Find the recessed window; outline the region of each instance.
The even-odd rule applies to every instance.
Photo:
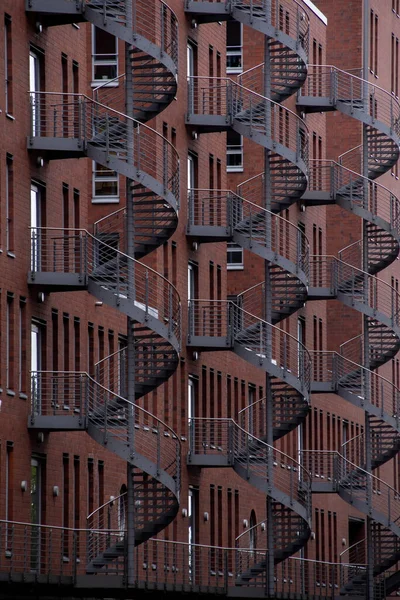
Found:
[[[243,257],[243,249],[239,246],[233,243],[228,243],[227,248],[227,270],[241,270],[244,268]]]
[[[227,26],[226,68],[227,73],[241,73],[243,69],[242,56],[242,24],[236,21],[227,21]]]
[[[104,166],[99,163],[93,162],[93,196],[92,201],[96,203],[106,203],[110,202],[115,203],[119,203],[119,184],[118,173]]]
[[[103,82],[115,79],[118,75],[118,53],[117,38],[111,34],[103,30],[93,26],[92,31],[92,78],[93,82],[103,81]]]
[[[227,154],[226,158],[227,170],[229,172],[243,172],[243,139],[241,135],[234,131],[228,129],[227,136]]]

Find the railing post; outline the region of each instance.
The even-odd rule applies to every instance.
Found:
[[[233,463],[234,452],[233,443],[233,424],[231,420],[228,425],[228,463],[231,464]]]
[[[228,581],[229,577],[228,562],[228,549],[225,548],[224,551],[224,590],[226,595],[228,592]]]
[[[78,548],[77,531],[73,530],[73,549],[72,553],[73,567],[73,579],[74,583],[76,582],[77,574],[77,564]]]
[[[103,441],[104,445],[107,445],[108,441],[108,395],[106,392],[104,395],[104,432]],[[100,404],[97,409],[101,410]]]
[[[149,320],[148,319],[149,313],[149,278],[148,269],[146,269],[145,274],[145,296],[144,301],[145,299],[145,321]]]
[[[55,106],[53,109],[53,137],[57,138],[57,110]]]
[[[117,298],[116,303],[118,307],[120,303],[120,255],[121,254],[117,253],[117,266],[116,264],[117,270],[116,268],[117,282],[116,288],[117,294]],[[129,289],[128,292],[129,294]]]
[[[105,142],[106,162],[108,163],[110,159],[110,149],[109,130],[109,115],[107,111],[106,116],[106,138]]]

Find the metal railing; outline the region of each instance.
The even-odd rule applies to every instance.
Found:
[[[375,407],[376,411],[382,418],[386,415],[396,420],[396,427],[400,427],[400,389],[389,380],[357,363],[348,359],[336,352],[326,352],[310,351],[313,363],[313,377],[316,382],[332,383],[333,388],[341,387],[349,394],[354,395],[355,404],[363,406],[369,404]]]
[[[166,138],[150,127],[114,109],[95,101],[83,94],[65,94],[53,92],[29,92],[31,107],[31,137],[70,139],[74,139],[86,144],[91,144],[96,151],[104,152],[104,164],[109,168],[108,160],[114,159],[114,169],[118,170],[118,162],[126,163],[128,169],[133,168],[132,178],[137,177],[137,171],[142,171],[163,184],[165,192],[169,191],[177,198],[179,194],[179,157],[175,148]]]
[[[309,46],[309,34],[310,20],[308,15],[298,0],[273,0],[269,4],[262,0],[234,0],[228,3],[222,0],[220,4],[228,4],[230,10],[233,8],[250,15],[251,19],[257,22],[261,20],[273,26],[277,30],[287,35],[300,44],[306,54],[308,54]],[[188,0],[185,3],[189,4]]]
[[[397,236],[400,236],[400,201],[388,188],[368,178],[364,177],[359,173],[331,160],[310,160],[309,190],[328,192],[334,197],[342,197],[349,202],[350,206],[357,206],[388,223]]]
[[[196,336],[215,337],[225,337],[228,346],[237,343],[258,358],[262,365],[263,359],[267,359],[284,373],[291,373],[300,383],[303,390],[307,394],[310,386],[311,370],[311,357],[305,346],[294,337],[281,329],[242,309],[231,301],[193,299],[189,300],[189,338]]]
[[[111,293],[117,305],[123,299],[131,300],[133,306],[142,310],[146,318],[150,316],[156,318],[168,327],[169,335],[174,335],[180,342],[181,312],[180,299],[177,290],[166,278],[149,267],[102,241],[83,229],[41,228],[31,228],[31,277],[34,282],[35,273],[57,273],[61,274],[74,273],[88,277],[103,289]]]
[[[309,65],[308,76],[305,84],[299,91],[299,97],[328,97],[334,104],[338,101],[348,104],[354,109],[358,109],[371,117],[372,121],[379,121],[388,127],[391,135],[400,136],[400,103],[393,95],[381,87],[353,74],[342,70],[332,65]]]
[[[389,528],[394,524],[397,529],[400,521],[400,496],[397,490],[381,479],[375,476],[359,466],[353,463],[336,451],[302,450],[303,464],[310,473],[313,482],[329,481],[336,487],[337,491],[344,490],[349,502],[360,508],[368,515],[370,510],[374,511],[374,520]]]
[[[120,0],[83,0],[87,5],[104,16],[105,21],[109,19],[127,27],[132,30],[134,36],[142,36],[160,48],[162,52],[168,54],[177,64],[178,56],[178,30],[177,32],[178,21],[175,13],[164,1],[158,0],[150,5],[144,0],[134,0],[133,5],[132,16],[127,13],[125,2]]]
[[[247,571],[247,565],[254,564],[255,557],[265,561],[269,553],[258,544],[255,549],[242,549],[194,544],[157,539],[152,539],[137,547],[135,561],[135,580],[137,584],[150,584],[160,591],[167,584],[186,591],[219,591],[223,593],[238,585],[245,587],[265,587],[266,580],[265,575],[249,581],[242,579],[241,575]],[[39,577],[70,578],[71,583],[79,584],[79,576],[85,575],[88,562],[87,547],[91,537],[107,537],[115,541],[119,540],[121,532],[112,530],[92,531],[85,529],[71,529],[45,525],[1,520],[0,525],[0,573],[9,573],[10,581],[29,571]],[[346,579],[346,572],[363,574],[366,565],[326,562],[292,557],[274,567],[274,585],[276,597],[300,592],[309,597],[336,598],[342,581]],[[118,562],[104,570],[104,574],[112,578],[123,573],[126,549]],[[67,537],[70,541],[70,551],[67,557],[59,551]]]
[[[284,218],[271,212],[260,206],[243,198],[229,190],[190,189],[188,193],[189,199],[189,210],[188,233],[192,226],[213,227],[226,227],[228,232],[241,234],[250,240],[250,244],[254,242],[287,259],[302,270],[308,278],[309,271],[309,259],[310,247],[308,239],[304,232]]]
[[[150,387],[155,387],[158,379],[160,384],[164,382],[167,375],[176,369],[176,355],[172,356],[173,352],[169,343],[150,331],[143,334],[135,335],[135,355],[134,359],[135,369],[136,394],[139,386],[146,386],[150,380]],[[104,386],[116,393],[125,397],[127,393],[128,385],[127,379],[128,375],[127,352],[127,347],[123,347],[108,356],[104,357],[95,364],[95,379]]]
[[[271,488],[274,486],[287,496],[290,502],[296,501],[306,509],[309,515],[311,504],[311,481],[308,471],[296,460],[256,437],[233,420],[228,418],[192,418],[189,422],[189,437],[190,441],[189,458],[193,455],[225,455],[232,466],[237,465],[248,478],[252,476],[264,482],[265,488],[270,482]]]
[[[233,119],[249,127],[251,133],[258,133],[267,137],[277,144],[292,151],[296,160],[301,159],[306,166],[308,162],[308,130],[305,122],[292,111],[278,103],[241,85],[229,78],[205,77],[188,77],[188,97],[189,101],[188,110],[189,115],[212,115],[225,116],[227,124]]]
[[[400,323],[400,294],[395,288],[381,279],[332,256],[310,256],[310,287],[317,287],[330,288],[333,293],[339,293],[367,306],[374,311],[388,317],[393,327],[397,328]]]
[[[160,419],[143,408],[105,387],[85,372],[40,371],[31,373],[32,406],[31,423],[35,423],[35,417],[48,416],[62,417],[68,415],[76,415],[101,432],[105,444],[109,443],[110,449],[113,441],[125,448],[129,443],[128,426],[130,418],[134,423],[135,451],[145,457],[157,466],[157,470],[163,470],[177,480],[176,489],[179,490],[179,480],[180,442],[174,431]]]

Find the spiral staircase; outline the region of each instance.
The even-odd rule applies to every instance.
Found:
[[[347,264],[335,259],[336,285],[336,297],[366,316],[364,321],[369,341],[369,369],[363,368],[363,339],[360,335],[342,345],[340,354],[330,353],[318,357],[317,380],[312,385],[312,391],[322,391],[328,381],[339,395],[368,412],[371,432],[372,469],[376,469],[395,456],[400,449],[399,410],[399,390],[389,381],[373,372],[376,368],[388,362],[400,350],[399,309],[398,292],[383,281],[373,276],[392,263],[399,254],[399,200],[387,189],[373,181],[393,166],[399,158],[400,120],[400,106],[392,96],[379,87],[334,67],[312,66],[306,88],[299,93],[298,104],[303,111],[337,110],[358,120],[365,126],[368,152],[368,177],[364,177],[340,163],[318,161],[314,165],[313,185],[303,198],[303,203],[312,205],[336,202],[345,209],[355,213],[366,221],[366,257],[365,271],[361,271],[361,244],[355,244],[343,251]],[[313,451],[307,459],[314,480],[317,466],[319,483],[313,487],[321,486],[320,474],[334,482],[332,487],[348,502],[372,518],[372,543],[374,550],[374,575],[376,579],[399,560],[399,535],[398,494],[394,489],[365,470],[365,456],[359,452],[356,465],[340,454],[325,457]],[[363,595],[366,591],[366,576],[358,575],[347,582],[344,589],[346,593]],[[333,377],[327,373],[331,367],[338,369]],[[328,185],[326,178],[329,172],[331,179]],[[375,592],[379,585],[375,578]],[[311,268],[311,274],[319,270]]]
[[[368,177],[363,177],[356,171],[331,161],[312,162],[311,191],[302,192],[302,175],[306,176],[299,159],[302,155],[306,166],[305,126],[298,122],[296,135],[291,125],[284,133],[282,121],[289,124],[291,117],[281,118],[285,110],[263,96],[264,66],[259,64],[234,82],[227,79],[209,80],[194,78],[190,81],[187,123],[199,132],[220,131],[230,127],[261,145],[277,157],[277,165],[290,165],[290,171],[284,171],[283,184],[273,166],[270,179],[272,204],[272,214],[254,207],[266,194],[263,174],[239,185],[238,195],[228,191],[192,190],[190,199],[191,207],[187,234],[200,242],[230,240],[271,262],[272,303],[274,323],[294,312],[296,304],[273,278],[277,268],[285,272],[300,306],[304,300],[336,298],[364,315],[369,341],[369,370],[363,367],[363,337],[359,336],[342,345],[340,353],[314,353],[312,392],[336,392],[369,414],[372,436],[372,468],[377,468],[396,455],[399,449],[398,389],[373,371],[394,357],[400,348],[399,309],[398,293],[375,275],[395,260],[399,252],[399,200],[385,188],[373,181],[393,166],[399,158],[400,106],[394,98],[379,87],[333,67],[311,66],[304,88],[298,90],[298,106],[303,112],[340,111],[365,125],[368,145]],[[274,325],[264,322],[265,289],[262,283],[239,295],[237,304],[195,300],[190,302],[189,327],[189,344],[206,350],[229,349],[278,378],[277,365],[287,365],[287,343],[280,348]],[[301,196],[305,206],[336,203],[367,221],[367,263],[363,271],[361,243],[344,250],[339,257],[313,257],[307,274],[310,282],[306,297],[300,282],[303,261],[292,253],[291,260],[298,276],[280,260],[290,253],[274,246],[274,214],[286,208]],[[363,462],[349,464],[338,454],[334,468],[326,468],[330,475],[321,475],[333,483],[324,487],[313,477],[313,491],[337,491],[349,502],[373,518],[373,544],[376,549],[374,575],[378,577],[398,561],[399,533],[396,510],[392,505],[398,501],[396,492],[365,470]],[[209,12],[211,21],[221,5],[219,17],[233,18],[262,30],[252,5],[244,7],[213,2]],[[366,591],[366,574],[349,570],[340,590],[343,595],[363,595]],[[188,9],[200,23],[207,19],[205,3],[189,2]],[[370,509],[372,492],[380,488],[387,490],[388,501]],[[313,476],[316,472],[312,461],[320,461],[319,453],[312,453],[307,464]],[[297,151],[291,154],[282,145],[290,146],[297,139]],[[216,447],[205,440],[198,454],[204,454],[204,447]],[[284,379],[288,383],[296,370],[289,369]],[[274,439],[281,436],[274,421]],[[303,368],[304,353],[300,352],[299,366]],[[375,578],[375,593],[382,583]],[[295,181],[287,184],[296,168]],[[257,238],[259,222],[261,247]],[[285,333],[280,331],[280,340],[285,339]],[[246,22],[248,12],[253,17]],[[275,256],[267,255],[269,249]]]
[[[309,22],[306,14],[297,2],[273,2],[270,15],[263,3],[221,2],[209,3],[188,1],[185,10],[199,23],[234,19],[266,35],[271,61],[271,98],[264,95],[262,65],[243,74],[236,79],[196,77],[189,78],[187,124],[200,134],[231,129],[269,150],[271,211],[266,210],[259,205],[265,195],[251,196],[226,190],[190,190],[187,236],[198,242],[232,241],[256,253],[271,265],[272,293],[272,323],[265,320],[264,303],[254,306],[261,298],[242,295],[237,302],[204,300],[190,300],[188,345],[206,350],[234,350],[236,354],[270,374],[273,399],[273,439],[278,439],[294,429],[304,420],[308,412],[311,369],[310,357],[303,344],[274,325],[301,307],[307,297],[309,250],[307,239],[301,231],[276,214],[297,201],[306,190],[308,169],[308,134],[305,124],[296,114],[278,104],[298,90],[306,78]],[[207,421],[194,419],[192,424],[191,445],[188,464],[206,467],[231,466],[238,474],[272,499],[274,538],[274,562],[276,566],[303,547],[310,534],[311,509],[307,476],[299,464],[230,420]],[[235,582],[237,586],[265,586],[266,564],[265,552],[247,554],[248,561],[237,569]],[[237,548],[242,551],[251,546],[249,533],[237,539]],[[291,482],[290,487],[279,476],[283,472]],[[260,523],[253,529],[262,530]],[[263,544],[259,535],[258,547]]]
[[[176,515],[179,507],[180,479],[180,442],[169,426],[134,402],[169,379],[177,367],[180,349],[181,311],[179,295],[173,285],[161,275],[138,260],[165,242],[176,230],[179,199],[179,158],[173,146],[161,135],[143,123],[163,110],[173,99],[176,89],[178,42],[176,16],[163,1],[152,4],[136,2],[134,11],[130,0],[96,0],[85,2],[71,2],[66,0],[27,0],[26,9],[47,26],[87,21],[130,45],[129,52],[132,71],[129,83],[122,78],[117,82],[123,95],[133,88],[133,118],[123,113],[125,103],[113,108],[81,94],[31,93],[31,130],[28,139],[28,149],[48,159],[87,157],[127,178],[130,186],[129,206],[116,211],[94,224],[93,233],[86,230],[38,227],[31,229],[31,262],[28,280],[30,285],[48,292],[86,290],[96,298],[130,318],[134,332],[134,401],[127,399],[129,368],[127,351],[123,349],[101,363],[95,373],[36,372],[32,376],[32,411],[27,427],[44,431],[85,430],[96,441],[130,465],[136,504],[134,524],[135,545],[141,544],[166,527]],[[126,530],[115,520],[106,527],[101,515],[113,505],[111,500],[105,505],[97,508],[88,521],[89,536],[86,574],[117,574],[126,562]],[[132,209],[133,230],[129,229],[127,212]],[[107,101],[111,99],[105,88],[98,98]]]

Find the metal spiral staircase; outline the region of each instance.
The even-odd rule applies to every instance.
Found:
[[[372,181],[391,168],[399,158],[400,124],[400,104],[384,90],[357,77],[333,67],[312,66],[306,86],[298,96],[298,104],[304,112],[338,110],[358,120],[366,127],[368,154],[368,178],[335,162],[315,162],[311,191],[304,195],[303,202],[314,205],[334,202],[367,220],[367,257],[366,272],[361,271],[361,244],[355,244],[342,252],[348,263],[335,259],[327,259],[328,270],[316,266],[310,268],[312,285],[332,287],[337,298],[365,315],[369,347],[369,369],[363,367],[363,339],[360,335],[342,345],[340,354],[328,353],[318,356],[314,369],[313,391],[328,391],[329,384],[342,397],[365,410],[369,415],[372,443],[372,469],[377,468],[395,456],[400,449],[399,408],[399,390],[391,383],[373,371],[393,358],[400,348],[399,299],[397,291],[383,281],[373,276],[394,261],[399,252],[399,200],[385,188]],[[373,519],[372,538],[375,555],[374,576],[378,576],[395,564],[399,558],[400,539],[398,492],[365,470],[365,456],[358,451],[356,465],[337,453],[323,454],[311,451],[308,464],[314,480],[319,479],[314,488],[324,488],[320,477],[333,482],[333,488],[348,502]],[[366,574],[358,575],[346,583],[343,592],[362,595],[366,590]],[[315,287],[310,294],[320,297]],[[326,177],[329,173],[329,185]]]
[[[177,66],[177,22],[174,13],[161,1],[152,6],[135,2],[134,11],[130,1],[104,0],[84,2],[27,0],[27,9],[49,26],[86,20],[131,45],[130,53],[132,69],[134,113],[141,121],[127,116],[117,94],[112,96],[118,106],[111,107],[80,94],[31,93],[31,130],[28,139],[28,150],[38,151],[49,160],[85,156],[130,180],[131,204],[96,222],[93,233],[86,230],[36,227],[31,230],[31,262],[28,283],[47,292],[85,290],[132,320],[134,331],[134,396],[136,401],[166,381],[176,369],[180,350],[181,310],[179,295],[173,285],[161,275],[137,260],[162,244],[172,235],[177,225],[179,189],[179,158],[173,146],[156,131],[141,122],[155,116],[169,104],[175,94]],[[178,512],[180,486],[180,442],[172,430],[158,418],[127,398],[128,360],[124,349],[99,363],[95,374],[80,373],[40,372],[33,374],[32,393],[32,413],[27,426],[44,430],[86,430],[93,439],[131,465],[136,505],[134,524],[135,545],[141,544],[166,527]],[[104,524],[104,513],[111,508],[112,500],[98,509],[88,518],[87,574],[111,574],[124,572],[127,547],[125,530],[118,521],[116,510],[111,523]],[[121,94],[129,93],[132,88],[122,78],[118,83]],[[126,214],[131,208],[133,215],[133,231],[127,225]],[[105,89],[96,96],[102,100],[111,98]]]
[[[199,23],[219,22],[229,20],[235,20],[260,32],[266,36],[271,58],[270,70],[271,76],[272,100],[281,102],[295,93],[303,84],[307,75],[307,69],[309,42],[309,17],[297,0],[272,0],[270,13],[264,0],[258,0],[251,2],[236,0],[229,2],[218,1],[212,3],[197,1],[187,0],[185,10],[191,16]],[[258,89],[254,86],[248,86],[252,91],[262,94],[264,89]],[[243,85],[247,87],[244,81]]]
[[[89,2],[71,2],[67,0],[26,0],[26,10],[42,20],[46,26],[54,26],[72,22],[87,21],[131,45],[129,50],[132,70],[129,88],[133,105],[133,114],[135,122],[125,116],[125,101],[126,79],[125,74],[99,86],[96,91],[96,101],[64,95],[49,100],[43,96],[30,99],[36,107],[34,126],[47,127],[46,136],[80,139],[82,148],[90,138],[92,150],[85,155],[100,163],[99,154],[107,144],[113,146],[115,156],[123,156],[131,143],[137,148],[138,154],[135,158],[136,176],[131,185],[135,223],[135,258],[141,258],[167,241],[174,232],[178,224],[179,192],[178,157],[168,141],[149,128],[140,127],[140,123],[146,122],[164,110],[173,100],[176,94],[178,65],[178,32],[176,14],[161,0],[156,0],[155,4],[150,5],[143,0],[135,0],[133,8],[131,0],[96,0]],[[96,233],[106,236],[121,235],[125,209],[103,218]],[[110,160],[106,166],[130,177],[126,170],[119,170]],[[77,106],[73,112],[71,106],[77,102],[82,104],[82,115]],[[135,129],[130,134],[132,141],[128,140],[128,128]],[[73,126],[74,121],[79,121],[79,128]],[[146,174],[154,177],[150,181]],[[157,172],[157,162],[161,165]]]
[[[306,190],[308,169],[308,134],[305,124],[296,114],[278,104],[298,90],[306,78],[309,25],[308,16],[296,1],[272,2],[270,13],[263,2],[204,3],[188,1],[185,10],[200,23],[234,19],[266,35],[270,58],[271,98],[264,97],[262,65],[242,74],[238,79],[189,77],[187,124],[200,133],[232,129],[269,150],[271,212],[258,205],[265,195],[255,197],[224,190],[190,190],[187,236],[199,242],[229,240],[251,250],[270,263],[273,284],[271,324],[266,321],[261,302],[256,308],[244,294],[237,303],[205,300],[189,300],[189,345],[207,350],[231,350],[270,375],[273,398],[273,438],[278,439],[297,427],[306,417],[309,407],[310,358],[306,349],[294,338],[274,325],[301,307],[307,296],[309,257],[308,241],[301,231],[276,214],[297,201]],[[204,466],[232,466],[239,474],[272,499],[274,531],[274,564],[279,564],[302,547],[310,535],[311,506],[301,467],[232,421],[194,421],[189,463]],[[247,563],[237,568],[236,585],[265,586],[266,560],[265,554],[255,552],[247,555]],[[291,483],[290,494],[279,476],[278,464],[285,468]],[[237,540],[238,550],[247,550],[251,545],[250,532]],[[218,448],[216,457],[209,448]]]
[[[309,473],[295,460],[274,448],[244,429],[232,419],[201,419],[193,418],[190,423],[190,449],[187,464],[205,467],[222,467],[231,466],[239,476],[262,492],[274,499],[273,509],[274,515],[274,537],[276,541],[275,563],[281,562],[301,548],[310,535],[311,503],[311,489]],[[259,552],[258,561],[242,564],[237,574],[235,585],[265,585],[266,556]],[[247,555],[240,550],[249,548],[249,530],[237,538],[238,555],[243,559]],[[266,548],[266,534],[264,529],[264,535],[259,533],[258,548]],[[274,471],[274,485],[271,484],[270,471]],[[252,527],[259,529],[260,523]]]

